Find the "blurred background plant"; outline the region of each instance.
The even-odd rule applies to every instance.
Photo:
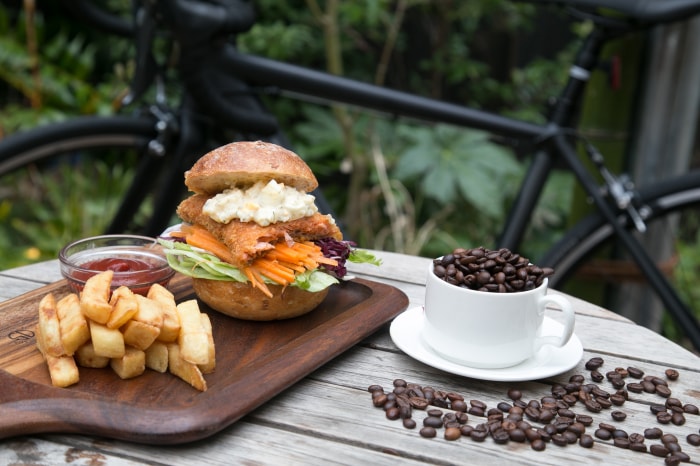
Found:
[[[546,110],[550,92],[564,80],[563,63],[572,51],[568,45],[575,37],[562,17],[537,16],[533,7],[502,0],[439,0],[293,1],[257,0],[258,23],[237,40],[242,50],[424,95],[521,116],[537,122]],[[322,105],[290,99],[268,98],[268,102],[298,151],[310,164],[352,236],[361,246],[433,256],[455,246],[492,245],[523,171],[523,157],[481,132],[396,119],[376,113],[363,113],[352,107]],[[114,102],[127,90],[133,64],[133,44],[92,30],[64,13],[56,2],[2,1],[0,11],[0,136],[81,114],[108,114],[115,111]],[[0,269],[55,257],[59,248],[69,240],[99,233],[105,226],[107,206],[114,203],[128,181],[134,160],[107,159],[89,172],[56,166],[47,179],[0,179]],[[535,255],[560,232],[569,208],[570,177],[562,173],[555,177],[534,220],[524,253]],[[560,40],[541,44],[535,25],[546,21]],[[98,2],[113,11],[130,12],[129,0],[107,0]]]

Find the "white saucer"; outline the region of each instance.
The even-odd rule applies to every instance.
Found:
[[[522,381],[535,380],[565,372],[575,367],[581,359],[583,352],[583,347],[578,337],[574,333],[566,345],[560,348],[546,346],[538,352],[536,356],[515,366],[499,369],[484,369],[468,367],[445,359],[437,354],[424,343],[421,334],[424,323],[424,307],[416,307],[405,311],[394,319],[390,328],[390,335],[395,344],[408,355],[419,361],[436,368],[455,374],[478,379],[493,381]],[[543,334],[556,335],[560,333],[563,326],[545,315],[544,321]]]

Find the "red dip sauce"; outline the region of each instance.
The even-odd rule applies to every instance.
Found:
[[[126,258],[103,258],[93,260],[80,264],[80,268],[98,272],[111,270],[115,272],[112,282],[112,289],[123,285],[128,287],[135,293],[146,295],[151,285],[137,287],[136,285],[153,282],[166,286],[170,278],[168,269],[163,270],[158,276],[156,271],[152,271],[153,265],[146,261],[138,259]],[[96,273],[76,270],[71,273],[73,278],[81,281],[85,281]],[[72,285],[80,291],[83,286],[74,284]],[[127,273],[129,275],[121,275]]]

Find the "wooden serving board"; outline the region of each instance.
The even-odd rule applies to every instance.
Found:
[[[142,376],[123,381],[109,369],[80,369],[80,382],[68,388],[52,387],[45,363],[35,345],[34,330],[38,320],[38,303],[45,294],[52,291],[58,297],[69,293],[65,281],[57,282],[0,304],[0,438],[43,432],[80,433],[150,444],[176,444],[202,439],[221,430],[374,332],[406,308],[409,299],[395,287],[362,279],[355,279],[333,286],[325,300],[309,314],[285,321],[257,322],[238,320],[211,310],[201,302],[199,307],[211,317],[216,348],[216,372],[206,375],[208,391],[199,392],[177,377],[148,370]],[[176,274],[169,286],[178,302],[194,297],[189,277]]]

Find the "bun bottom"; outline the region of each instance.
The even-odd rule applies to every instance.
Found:
[[[193,278],[193,286],[196,296],[213,309],[226,315],[245,320],[264,321],[287,319],[306,314],[318,306],[325,298],[328,293],[328,288],[320,292],[309,292],[296,287],[284,287],[277,285],[267,285],[274,297],[268,298],[259,290],[255,289],[248,283],[201,279]]]

